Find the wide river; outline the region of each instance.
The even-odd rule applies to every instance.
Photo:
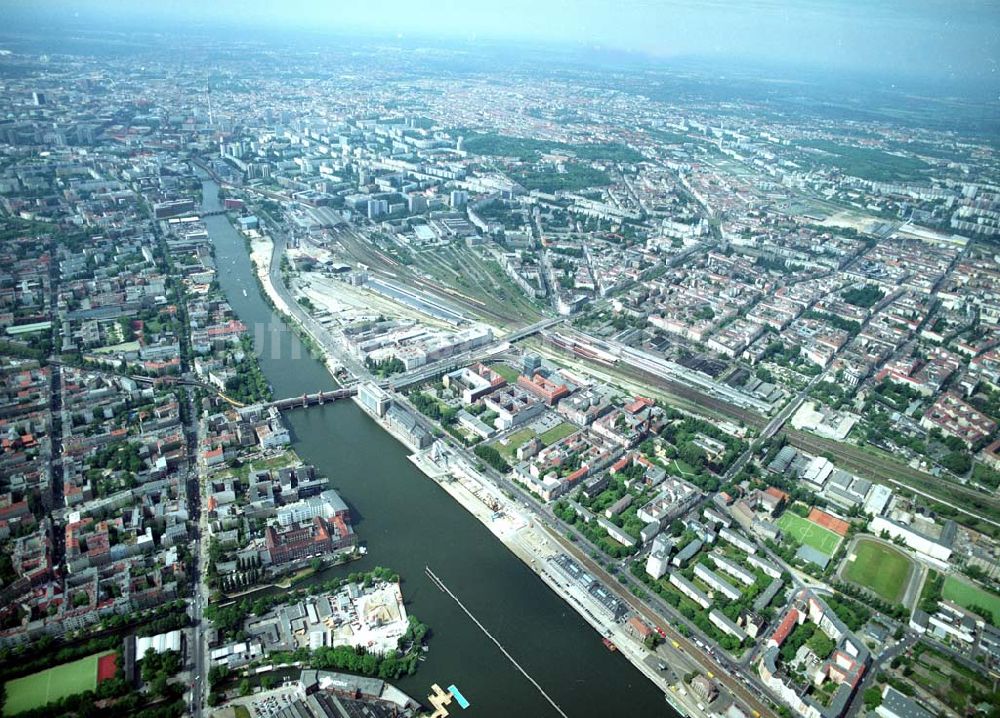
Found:
[[[355,528],[369,552],[362,560],[330,571],[355,571],[381,564],[399,573],[408,610],[431,627],[430,649],[415,676],[398,680],[399,688],[424,702],[432,684],[456,684],[472,705],[466,712],[454,706],[453,715],[512,717],[559,716],[551,706],[453,602],[430,582],[423,569],[429,566],[569,716],[675,716],[661,693],[622,656],[605,650],[597,633],[469,513],[407,460],[407,450],[350,401],[291,411],[285,416],[294,434],[294,448],[303,460],[316,466],[349,504]],[[324,366],[304,352],[296,336],[282,325],[263,298],[254,279],[245,243],[224,215],[205,218],[215,250],[219,282],[237,315],[253,332],[262,368],[279,399],[335,386]],[[204,210],[220,209],[215,182],[203,180]]]

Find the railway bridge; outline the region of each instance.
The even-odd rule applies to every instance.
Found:
[[[274,407],[281,411],[329,403],[355,396],[357,392],[357,386],[350,386],[328,391],[324,391],[276,400],[268,403],[267,406]]]

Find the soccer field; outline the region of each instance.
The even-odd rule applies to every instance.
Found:
[[[43,706],[52,701],[72,695],[95,689],[97,682],[97,669],[99,657],[113,651],[100,652],[73,662],[59,665],[34,674],[11,680],[5,683],[6,699],[3,710],[3,716],[12,716],[20,712]]]
[[[839,535],[812,522],[790,511],[786,511],[777,522],[781,529],[801,543],[810,546],[829,557],[835,553],[841,539]]]
[[[973,606],[979,606],[992,612],[993,616],[992,625],[1000,627],[1000,596],[994,594],[953,576],[948,576],[944,583],[942,594],[944,598],[966,608]]]
[[[845,566],[844,573],[845,578],[872,591],[885,600],[894,604],[902,599],[913,568],[912,562],[900,551],[879,542],[867,539],[862,539],[857,542],[854,551],[853,560],[849,559]]]

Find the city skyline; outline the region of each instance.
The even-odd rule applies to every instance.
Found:
[[[296,31],[373,34],[397,41],[460,41],[473,49],[478,42],[510,41],[569,45],[589,52],[609,52],[656,61],[683,59],[760,63],[791,71],[820,69],[896,77],[900,80],[927,79],[960,85],[978,83],[994,88],[1000,85],[1000,34],[996,31],[1000,10],[996,3],[971,0],[955,2],[893,0],[873,6],[850,0],[749,1],[715,0],[617,3],[595,0],[532,3],[525,0],[496,4],[472,4],[441,0],[415,5],[397,0],[363,5],[335,5],[317,0],[297,0],[277,6],[265,1],[202,3],[186,0],[140,5],[120,0],[69,2],[44,0],[37,2],[9,1],[10,21],[64,29],[104,24],[111,31],[120,25],[172,32],[184,24],[196,29],[215,27],[269,32]]]

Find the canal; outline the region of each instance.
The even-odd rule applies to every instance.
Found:
[[[400,688],[423,702],[433,683],[458,686],[472,705],[467,711],[455,710],[467,716],[558,716],[554,710],[448,596],[432,585],[423,568],[429,566],[569,716],[675,716],[661,693],[622,656],[606,651],[597,633],[474,518],[407,459],[407,450],[351,402],[345,401],[286,413],[294,438],[294,448],[304,461],[315,465],[350,506],[354,525],[369,556],[331,572],[350,572],[381,565],[400,573],[408,611],[431,627],[430,650],[415,676],[397,681]],[[284,327],[263,298],[253,276],[244,241],[223,215],[204,218],[214,246],[220,284],[237,315],[252,330],[261,366],[278,398],[334,387],[334,382],[321,363],[309,356],[293,333]],[[204,210],[219,209],[216,183],[203,180]]]

